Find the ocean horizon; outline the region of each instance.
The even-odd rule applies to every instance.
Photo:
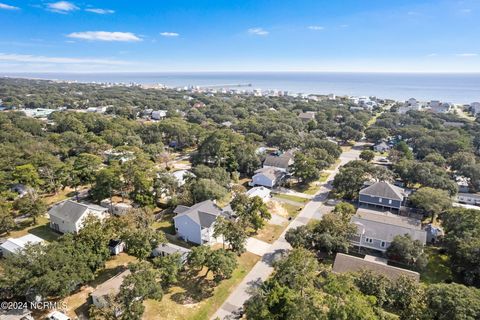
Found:
[[[234,88],[238,85],[252,85],[248,87],[239,87],[249,90],[255,89],[268,90],[281,90],[295,93],[316,94],[329,94],[357,96],[374,96],[402,101],[413,97],[422,101],[435,100],[463,104],[480,101],[480,73],[358,73],[336,72],[156,72],[146,73],[122,72],[120,73],[0,73],[1,76],[11,77],[55,80],[74,81],[87,83],[96,82],[151,84],[162,84],[173,88],[189,86]]]

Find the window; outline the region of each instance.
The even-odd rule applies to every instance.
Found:
[[[368,243],[373,243],[373,239],[371,238],[367,238],[369,237],[365,238],[365,242]]]
[[[392,204],[392,200],[389,200],[389,204]]]
[[[379,197],[379,201],[381,204],[383,199],[381,197],[380,199]]]
[[[386,244],[386,242],[384,241],[381,242],[381,247],[384,248],[385,248]]]

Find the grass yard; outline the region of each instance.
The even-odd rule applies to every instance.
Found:
[[[309,195],[313,195],[317,193],[320,189],[321,188],[321,184],[318,180],[307,185],[301,184],[297,184],[293,185],[292,189],[298,192],[304,193]]]
[[[231,278],[221,281],[219,285],[213,288],[204,285],[205,280],[200,283],[196,280],[184,280],[177,286],[173,287],[166,293],[161,301],[149,300],[145,301],[145,312],[142,319],[165,319],[172,320],[176,319],[201,320],[206,320],[220,307],[234,289],[241,281],[261,257],[247,252],[238,257],[239,266],[234,272]],[[207,277],[206,284],[210,283],[212,277]],[[201,277],[205,272],[201,271],[199,275]],[[194,298],[201,298],[199,301]],[[194,297],[190,297],[193,293]]]
[[[452,280],[453,276],[450,268],[450,264],[449,257],[445,254],[439,253],[439,248],[433,247],[426,247],[426,253],[429,255],[428,262],[426,269],[421,273],[421,281],[429,284],[440,283],[446,280]]]
[[[24,236],[30,233],[39,237],[49,242],[54,241],[60,237],[60,234],[54,232],[49,226],[49,219],[45,216],[37,218],[37,223],[34,225],[30,225],[20,230],[10,232],[9,237],[16,238]]]
[[[308,202],[310,199],[294,195],[280,194],[274,194],[275,199],[276,198],[288,200],[296,202],[303,204]]]
[[[337,159],[334,164],[333,164],[325,170],[333,171],[331,170],[335,170],[335,169],[341,162],[341,160],[339,159]],[[347,151],[345,150],[341,149],[344,151]]]
[[[288,213],[288,216],[293,218],[296,217],[303,207],[296,206],[288,203],[282,203],[282,205]]]
[[[287,222],[281,225],[271,224],[269,224],[265,225],[254,237],[255,238],[262,241],[272,244],[276,239],[278,239],[281,234],[284,230],[288,224]]]
[[[174,225],[173,218],[176,215],[172,212],[173,213],[164,214],[160,220],[156,221],[151,226],[157,230],[160,230],[166,233],[173,235],[175,234],[175,229]]]

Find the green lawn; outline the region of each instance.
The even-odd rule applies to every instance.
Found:
[[[174,225],[173,218],[175,215],[173,212],[168,214],[164,214],[160,220],[156,221],[151,226],[157,230],[160,230],[166,233],[174,235],[175,233],[175,229]]]
[[[319,182],[326,182],[330,174],[326,172],[322,172],[319,179]]]
[[[11,231],[8,237],[16,238],[24,236],[30,233],[35,235],[47,241],[54,241],[61,235],[54,232],[49,226],[49,219],[45,216],[37,218],[37,223],[34,225],[30,225],[20,230]]]
[[[280,194],[274,194],[275,199],[276,198],[288,200],[300,203],[305,203],[309,201],[310,201],[310,199],[294,195]]]
[[[214,289],[205,284],[211,283],[209,277],[203,282],[202,279],[184,280],[179,285],[168,290],[161,301],[148,300],[144,302],[145,308],[144,319],[166,319],[173,320],[177,319],[200,320],[206,320],[220,307],[234,289],[242,280],[261,257],[247,252],[238,258],[239,266],[234,272],[231,278],[221,281]],[[201,277],[205,272],[201,271],[199,275]],[[196,298],[202,298],[198,302]],[[193,298],[189,297],[192,295],[196,296]],[[202,297],[197,296],[202,294]]]
[[[303,184],[296,184],[292,186],[292,189],[298,192],[304,193],[309,195],[313,195],[317,193],[320,190],[321,186],[320,182],[318,180],[307,185]]]
[[[430,284],[444,282],[445,280],[454,279],[450,269],[450,263],[449,258],[446,254],[442,254],[439,252],[439,248],[433,247],[427,247],[425,251],[429,255],[428,264],[425,270],[421,274],[421,280],[426,283]]]

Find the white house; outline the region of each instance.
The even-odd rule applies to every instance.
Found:
[[[404,105],[399,107],[397,112],[401,114],[404,114],[408,112],[413,110],[416,111],[421,111],[423,107],[424,106],[420,103],[414,98],[411,98],[407,100]]]
[[[63,313],[59,311],[55,310],[47,315],[46,319],[51,320],[70,320],[70,317],[69,317]]]
[[[119,293],[121,285],[126,277],[131,274],[130,270],[126,270],[109,279],[96,287],[96,288],[91,294],[92,302],[96,307],[100,308],[108,306],[108,300],[107,300],[109,296],[115,296]]]
[[[156,120],[160,120],[166,117],[167,113],[167,110],[156,110],[151,113],[151,119]]]
[[[265,187],[261,186],[259,187],[254,187],[247,191],[246,194],[249,197],[253,197],[257,196],[261,198],[264,202],[268,201],[271,197],[271,190]]]
[[[175,208],[174,213],[178,214],[174,218],[175,229],[178,235],[186,241],[192,242],[198,244],[202,244],[211,242],[215,240],[213,236],[214,229],[214,225],[218,217],[222,215],[227,215],[211,200],[206,200],[189,207],[180,205]]]
[[[432,100],[431,102],[430,100],[429,106],[430,110],[435,113],[448,113],[452,111],[453,109],[453,105],[450,103],[443,103],[437,100]]]
[[[177,181],[179,186],[183,186],[186,182],[186,178],[190,176],[195,177],[195,176],[191,171],[183,169],[184,170],[179,170],[172,173],[173,178]]]
[[[0,245],[1,254],[5,257],[16,254],[24,250],[27,245],[35,244],[44,242],[44,240],[32,234],[28,234],[24,236],[17,238],[8,238],[4,243]]]
[[[108,216],[108,209],[94,204],[82,203],[70,200],[66,200],[56,204],[49,210],[50,222],[50,227],[54,230],[61,233],[77,233],[83,226],[84,220],[90,215],[94,216],[101,220],[102,220]]]
[[[256,170],[251,183],[252,186],[263,186],[271,188],[275,187],[282,179],[286,173],[278,169],[270,167],[266,167],[268,168],[264,168]]]
[[[378,152],[385,152],[391,149],[390,148],[390,147],[386,142],[382,141],[382,142],[374,146],[373,149]]]
[[[480,194],[478,193],[458,193],[456,197],[456,200],[461,203],[472,205],[480,205]]]

